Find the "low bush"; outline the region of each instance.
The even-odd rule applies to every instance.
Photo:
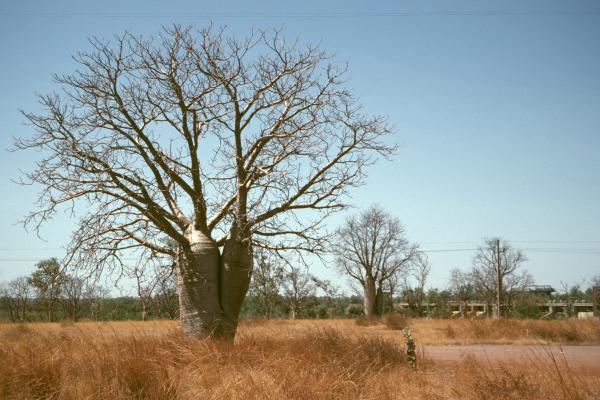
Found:
[[[382,317],[376,316],[371,316],[359,315],[355,320],[356,325],[365,327],[378,325],[382,323],[381,318]]]
[[[383,321],[386,326],[391,329],[396,330],[402,330],[408,326],[408,320],[403,316],[399,314],[392,313],[383,315]]]

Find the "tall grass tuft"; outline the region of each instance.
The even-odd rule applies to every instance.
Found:
[[[402,315],[395,313],[389,313],[382,316],[365,316],[363,315],[356,318],[355,321],[356,325],[364,327],[375,326],[383,324],[388,328],[394,330],[401,330],[405,329],[408,325],[408,320]]]

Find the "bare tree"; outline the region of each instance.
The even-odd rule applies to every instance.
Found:
[[[431,266],[428,258],[426,254],[422,252],[416,252],[412,263],[411,274],[416,283],[415,290],[415,298],[416,308],[419,314],[423,313],[422,306],[426,296],[425,287],[431,270]]]
[[[140,301],[142,308],[141,317],[144,322],[148,319],[148,309],[154,301],[154,297],[159,295],[161,289],[168,290],[168,282],[173,274],[173,266],[153,263],[149,265],[147,263],[137,265],[130,269],[126,269],[127,276],[135,280],[136,293]]]
[[[153,307],[157,315],[162,317],[165,316],[170,319],[176,319],[179,315],[179,310],[176,278],[173,270],[172,273],[158,278],[152,301]]]
[[[324,297],[328,316],[331,320],[333,318],[336,306],[339,306],[339,302],[341,295],[339,287],[331,281],[324,279],[320,279],[316,277],[313,277],[316,286],[322,293]]]
[[[62,91],[40,97],[42,113],[23,113],[38,132],[33,138],[16,140],[16,148],[42,150],[43,156],[23,180],[44,187],[38,200],[41,207],[26,218],[26,223],[37,228],[63,207],[71,208],[80,221],[68,249],[67,265],[96,270],[121,270],[125,259],[163,257],[176,259],[182,330],[195,336],[232,338],[235,334],[239,312],[249,284],[252,267],[252,247],[260,247],[315,252],[323,248],[322,222],[328,215],[346,207],[347,190],[364,182],[366,168],[380,156],[390,156],[396,147],[385,140],[391,129],[384,117],[367,115],[345,85],[345,67],[331,64],[330,57],[316,47],[286,42],[279,32],[257,32],[239,41],[222,30],[208,28],[200,31],[174,26],[149,39],[126,33],[110,42],[91,38],[91,50],[75,55],[80,67],[74,73],[54,76]],[[177,243],[176,251],[160,241],[166,236]]]
[[[98,315],[101,311],[101,307],[103,300],[109,296],[109,290],[104,287],[99,285],[92,280],[87,280],[87,284],[85,288],[85,292],[83,297],[88,304],[89,309],[92,315],[93,320],[97,320]]]
[[[249,290],[250,294],[255,298],[262,313],[268,320],[271,317],[280,297],[280,292],[282,284],[284,273],[283,267],[279,258],[260,248],[255,255],[254,269]]]
[[[473,268],[471,274],[471,279],[476,286],[483,289],[488,295],[488,302],[495,304],[495,315],[497,318],[501,317],[503,300],[507,286],[513,289],[520,286],[524,287],[531,282],[526,279],[519,279],[520,272],[518,270],[522,263],[526,261],[524,253],[519,250],[514,249],[509,243],[498,238],[486,238],[483,245],[479,247],[473,259]],[[526,274],[520,277],[525,278],[530,275]]]
[[[521,271],[515,271],[514,273],[507,275],[503,281],[502,287],[504,292],[503,294],[505,303],[509,311],[513,309],[515,296],[515,295],[519,293],[524,293],[527,289],[527,287],[535,283],[533,276],[526,270]]]
[[[290,310],[291,319],[295,319],[300,314],[304,308],[308,299],[316,294],[316,286],[314,277],[304,270],[302,266],[289,264],[284,273],[282,283],[282,290],[283,298]]]
[[[462,304],[460,308],[461,317],[464,318],[466,317],[467,302],[470,300],[473,300],[473,296],[475,291],[474,287],[471,281],[471,274],[467,272],[464,272],[457,268],[454,268],[450,273],[450,288],[452,292],[456,297]]]
[[[73,321],[77,321],[79,319],[79,315],[81,308],[83,299],[86,293],[86,283],[84,279],[76,276],[66,276],[62,284],[61,294],[62,296],[62,303],[65,315],[65,316]]]
[[[341,273],[349,277],[359,283],[364,293],[364,313],[368,316],[381,314],[383,303],[383,287],[386,281],[403,269],[408,269],[417,251],[417,246],[409,243],[405,236],[405,230],[398,218],[394,217],[378,206],[372,206],[358,215],[349,217],[343,225],[337,231],[333,252],[336,258],[336,264]]]
[[[407,269],[403,268],[397,271],[397,273],[393,274],[387,279],[383,283],[384,287],[383,291],[388,294],[387,303],[387,307],[389,311],[393,313],[395,311],[394,300],[394,296],[398,295],[400,290],[406,282]],[[384,300],[384,308],[385,306],[385,298]]]
[[[0,297],[4,297],[9,314],[10,319],[14,322],[19,321],[26,321],[28,317],[29,303],[33,289],[26,277],[18,277],[7,283],[4,287],[0,287]]]

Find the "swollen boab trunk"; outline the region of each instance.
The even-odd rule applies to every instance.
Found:
[[[219,326],[222,315],[219,299],[219,271],[220,257],[218,248],[213,240],[200,231],[192,230],[188,233],[188,239],[191,247],[182,250],[177,267],[177,281],[179,296],[181,325],[184,332],[199,337],[218,335]]]
[[[240,309],[248,289],[251,267],[251,257],[249,248],[234,239],[229,239],[225,244],[222,257],[215,242],[201,231],[191,230],[188,234],[190,248],[183,251],[178,263],[177,272],[181,324],[183,332],[201,338],[211,338],[232,340],[235,336]]]
[[[370,280],[365,283],[364,288],[364,314],[368,317],[376,315],[376,290],[375,281]]]
[[[233,339],[235,335],[238,323],[239,314],[244,300],[249,287],[252,269],[252,252],[248,242],[245,242],[236,237],[232,232],[229,239],[225,242],[221,261],[220,278],[220,296],[223,313],[222,324],[222,329],[223,337]]]

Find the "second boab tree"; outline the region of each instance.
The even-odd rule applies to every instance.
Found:
[[[426,261],[424,254],[418,251],[418,246],[409,242],[405,234],[405,229],[398,218],[392,215],[376,204],[356,215],[350,216],[337,230],[332,251],[335,257],[336,266],[342,275],[349,277],[351,281],[359,284],[364,296],[364,313],[367,317],[383,315],[383,308],[384,286],[408,274],[414,262]]]
[[[198,337],[234,338],[240,307],[246,294],[252,270],[252,247],[313,252],[322,250],[324,234],[321,226],[327,215],[344,208],[348,188],[364,183],[365,169],[380,156],[388,157],[396,147],[386,139],[392,130],[385,117],[368,115],[345,87],[345,66],[332,64],[329,56],[316,47],[287,43],[278,31],[257,32],[239,40],[220,30],[173,26],[151,39],[125,33],[110,41],[90,39],[90,49],[74,56],[79,68],[73,73],[53,76],[61,91],[40,97],[41,111],[23,113],[37,132],[32,137],[16,139],[16,148],[43,150],[35,167],[22,178],[24,182],[42,185],[38,208],[25,221],[37,228],[63,207],[71,208],[79,221],[68,248],[67,265],[93,271],[122,269],[128,258],[136,257],[143,263],[166,258],[176,261],[182,330]]]

